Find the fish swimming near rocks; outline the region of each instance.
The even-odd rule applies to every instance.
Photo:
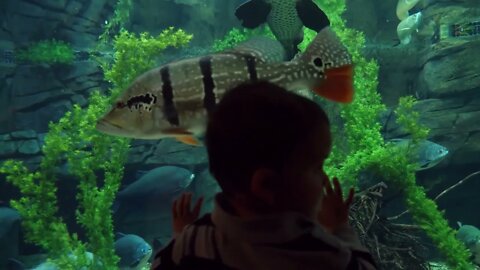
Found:
[[[457,222],[459,228],[456,234],[456,238],[460,241],[464,243],[467,248],[471,251],[472,255],[473,262],[478,265],[480,265],[480,229],[474,226],[470,225],[462,224],[461,222]]]
[[[50,261],[46,261],[40,264],[33,268],[26,268],[25,265],[21,262],[15,259],[9,259],[6,269],[7,270],[28,270],[26,269],[33,270],[62,270],[57,265]],[[94,255],[90,252],[86,252],[85,254],[87,262],[91,264],[94,259]],[[84,267],[82,267],[78,270],[85,270],[90,269],[89,265]],[[75,260],[76,256],[72,254],[69,255],[69,256],[71,260]],[[101,264],[99,263],[97,267],[101,268]]]
[[[163,166],[151,170],[147,172],[137,180],[129,185],[125,188],[117,193],[116,200],[114,204],[114,211],[117,212],[121,208],[140,208],[144,209],[150,207],[155,207],[155,211],[162,212],[158,209],[163,206],[170,209],[172,201],[188,188],[192,183],[195,176],[190,170],[181,167],[173,166]],[[171,214],[169,210],[167,214]]]
[[[424,140],[420,142],[414,149],[412,146],[412,139],[402,139],[398,138],[389,140],[389,142],[394,144],[395,147],[398,147],[404,150],[408,150],[410,159],[418,165],[417,171],[425,170],[433,167],[443,160],[449,152],[447,148],[443,146],[428,140]]]
[[[396,8],[396,14],[399,20],[404,20],[410,15],[409,12],[409,11],[417,5],[421,0],[398,0]]]
[[[152,253],[152,247],[141,237],[137,235],[133,234],[129,234],[117,233],[116,236],[117,239],[114,244],[115,250],[116,255],[120,257],[119,266],[119,270],[141,270],[145,268]]]
[[[238,19],[242,21],[242,26],[249,28],[255,28],[264,23],[267,23],[274,35],[286,49],[287,55],[287,59],[292,59],[299,51],[297,47],[303,40],[303,25],[317,32],[325,27],[330,25],[330,21],[324,12],[311,0],[251,0],[240,5],[236,10],[235,14]]]
[[[133,234],[127,234],[117,233],[114,245],[115,254],[121,259],[118,266],[120,270],[140,270],[145,268],[148,261],[152,254],[152,248],[144,239],[137,235]],[[23,270],[27,269],[23,263],[15,259],[9,259],[7,266],[7,270]],[[46,261],[31,269],[32,270],[60,270],[60,268],[52,262]],[[85,253],[88,262],[92,262],[95,256],[90,252]],[[99,266],[93,269],[103,269],[100,261]],[[86,266],[81,268],[81,270],[91,269]],[[68,255],[73,259],[74,255]]]
[[[304,53],[291,61],[284,61],[285,50],[279,42],[265,37],[253,38],[229,50],[200,57],[181,60],[155,68],[141,75],[123,93],[108,112],[98,120],[96,127],[100,132],[112,135],[138,139],[151,139],[174,138],[189,145],[201,145],[197,139],[205,131],[207,116],[214,108],[226,91],[243,83],[261,80],[268,81],[290,90],[310,89],[318,95],[336,102],[349,103],[353,100],[353,69],[351,56],[335,34],[328,26],[317,34]]]
[[[405,19],[400,22],[397,27],[397,35],[399,39],[401,44],[405,45],[410,43],[412,38],[412,34],[415,32],[418,32],[422,19],[422,15],[421,11],[416,13],[409,16]]]

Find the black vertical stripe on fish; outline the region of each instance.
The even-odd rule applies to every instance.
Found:
[[[216,97],[214,92],[215,84],[212,75],[212,68],[211,57],[207,56],[200,59],[199,63],[202,75],[203,75],[204,93],[204,97],[203,104],[205,109],[209,112],[215,107],[216,103]]]
[[[173,100],[173,90],[170,77],[170,72],[168,66],[164,66],[160,71],[162,82],[162,92],[164,104],[164,114],[170,124],[178,126],[180,124],[179,121],[178,113],[175,107]]]
[[[256,67],[255,57],[251,56],[244,56],[247,66],[249,75],[249,79],[252,81],[256,81],[258,78],[257,74]]]

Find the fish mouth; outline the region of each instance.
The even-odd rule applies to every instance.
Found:
[[[353,81],[353,65],[346,65],[341,67],[328,69],[325,71],[326,79],[313,89],[318,94],[326,98],[336,102],[345,103],[352,103],[354,94]]]

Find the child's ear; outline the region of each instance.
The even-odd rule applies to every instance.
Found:
[[[269,205],[273,205],[275,200],[275,193],[278,189],[279,181],[278,177],[278,173],[270,169],[261,168],[263,169],[257,169],[254,173],[252,177],[250,186],[251,192],[254,196],[269,204]]]

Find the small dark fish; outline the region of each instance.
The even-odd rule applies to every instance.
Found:
[[[311,0],[252,0],[240,5],[237,9],[235,13],[238,19],[242,21],[242,26],[249,28],[255,28],[266,22],[275,36],[284,47],[287,53],[287,59],[292,59],[299,51],[297,47],[303,40],[303,25],[317,32],[330,25],[329,20],[325,13]]]
[[[145,268],[152,253],[152,250],[149,244],[142,238],[133,234],[128,234],[116,233],[117,238],[114,245],[116,255],[120,257],[119,268],[121,270],[140,270]],[[8,260],[7,266],[7,270],[25,270],[27,269],[23,263],[15,259],[12,258]],[[31,269],[34,270],[61,270],[58,266],[51,262],[46,261]],[[93,261],[94,255],[90,252],[86,252],[87,261],[89,262]],[[86,266],[79,270],[87,270]]]
[[[436,165],[445,158],[445,156],[449,153],[448,149],[443,146],[428,140],[424,140],[418,144],[417,148],[413,148],[409,150],[411,159],[418,164],[417,171],[424,170],[434,167]],[[409,139],[393,139],[388,142],[394,143],[398,147],[402,149],[406,149],[410,146],[412,141]]]
[[[150,245],[141,237],[134,234],[128,234],[116,233],[117,240],[115,242],[115,251],[116,255],[120,257],[119,268],[121,270],[140,270],[145,268],[147,263],[149,259],[152,254],[152,249]]]
[[[457,222],[459,226],[456,236],[457,239],[465,244],[470,251],[472,252],[473,260],[477,265],[480,265],[480,229],[474,226],[470,225],[463,224],[459,222]]]

